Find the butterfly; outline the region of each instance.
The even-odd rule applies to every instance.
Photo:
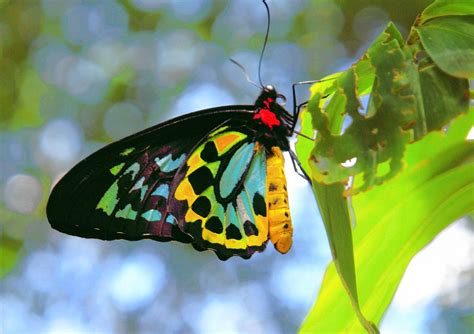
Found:
[[[282,97],[271,85],[263,87],[254,105],[225,106],[193,112],[157,125],[108,145],[78,163],[53,187],[47,206],[48,220],[54,229],[72,235],[106,240],[121,239],[133,240],[148,239],[189,243],[198,251],[212,250],[222,261],[236,255],[248,259],[256,252],[263,252],[269,239],[280,253],[287,253],[291,247],[293,229],[290,215],[282,151],[290,151],[288,137],[293,134],[298,113],[290,114],[279,102]]]

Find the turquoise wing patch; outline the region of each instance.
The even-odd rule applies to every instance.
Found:
[[[247,171],[250,163],[252,159],[254,153],[255,143],[245,143],[233,153],[230,160],[224,170],[220,178],[219,183],[220,196],[223,198],[227,198],[237,186]]]

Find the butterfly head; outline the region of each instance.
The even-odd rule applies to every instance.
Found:
[[[294,120],[294,118],[283,106],[286,101],[286,99],[284,95],[278,93],[272,85],[263,86],[262,92],[255,102],[255,114],[253,119],[261,123],[270,131],[274,131],[282,133],[286,136],[291,136]]]
[[[267,98],[271,98],[279,104],[283,106],[286,102],[286,98],[283,94],[279,94],[276,90],[274,86],[270,85],[266,85],[266,86],[262,88],[262,91],[261,96],[266,94]],[[282,102],[277,102],[280,101]]]

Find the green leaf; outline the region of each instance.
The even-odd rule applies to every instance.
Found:
[[[421,140],[408,146],[403,160],[405,167],[399,175],[380,186],[352,198],[352,205],[355,213],[357,224],[353,232],[355,263],[359,301],[364,315],[371,320],[378,323],[391,300],[402,276],[411,258],[441,231],[453,221],[474,210],[474,172],[474,162],[472,158],[474,151],[474,143],[465,140],[474,120],[474,109],[469,114],[459,118],[452,124],[447,132],[432,132]],[[301,332],[365,332],[354,311],[334,265],[330,265],[326,273],[318,299],[301,328]]]
[[[414,28],[419,36],[424,48],[436,64],[444,71],[454,76],[462,78],[470,78],[474,77],[474,15],[472,16],[459,16],[439,18],[434,20],[429,21],[422,25]]]
[[[353,254],[353,247],[351,225],[348,202],[342,195],[344,186],[340,184],[326,185],[313,182],[313,190],[316,195],[320,211],[324,221],[334,261],[335,267],[343,287],[347,294],[346,296],[342,296],[354,311],[360,323],[369,333],[377,333],[379,332],[376,326],[365,318],[360,309],[358,296]],[[302,333],[306,331],[305,324],[301,329]]]
[[[314,141],[307,138],[314,138],[314,130],[312,126],[312,118],[310,113],[303,111],[300,115],[300,119],[301,128],[300,132],[304,136],[299,136],[297,141],[295,145],[295,149],[297,153],[302,167],[305,172],[309,175],[309,169],[308,160],[310,157],[312,149],[314,145]],[[339,77],[340,73],[335,73],[321,79],[318,85],[311,86],[311,92],[313,96],[317,93],[323,94],[329,94],[329,95],[334,93],[334,80]],[[325,99],[322,99],[322,103],[324,103]]]
[[[444,16],[472,15],[474,15],[474,2],[471,0],[437,0],[427,7],[420,16],[419,23],[423,23],[431,19]]]
[[[307,113],[308,112],[304,112],[300,114],[300,120],[301,128],[300,132],[305,136],[299,136],[297,141],[295,145],[295,149],[300,162],[301,166],[305,172],[309,173],[309,166],[308,161],[313,145],[314,147],[314,142],[307,138],[314,138],[314,131],[312,127],[312,121],[311,114]]]
[[[443,72],[427,57],[421,57],[415,63],[414,56],[421,46],[413,43],[409,46],[402,45],[401,36],[393,24],[389,24],[386,29],[373,44],[362,58],[348,70],[339,74],[330,86],[325,82],[316,84],[312,89],[314,102],[308,110],[313,114],[313,127],[319,133],[309,162],[314,180],[321,183],[329,184],[339,182],[347,183],[351,176],[355,177],[354,185],[346,191],[346,195],[353,195],[379,184],[395,176],[402,168],[401,161],[407,144],[422,137],[432,130],[439,129],[457,115],[468,110],[469,101],[468,80],[453,77]],[[359,99],[370,93],[370,97],[367,107],[363,111]],[[343,124],[349,119],[351,124],[342,132]],[[357,161],[353,166],[345,164],[349,161]],[[306,160],[307,156],[303,154],[301,159]],[[303,129],[308,135],[311,130]]]
[[[312,97],[306,110],[302,114],[302,133],[310,137],[317,129],[317,137],[310,155],[311,140],[300,138],[296,146],[297,153],[307,174],[312,178],[313,188],[325,225],[334,261],[328,268],[318,300],[302,327],[302,331],[340,332],[355,331],[377,332],[377,327],[370,321],[379,322],[411,257],[448,224],[471,206],[466,201],[459,207],[451,203],[472,190],[472,181],[466,174],[473,166],[449,165],[448,159],[441,162],[448,164],[449,171],[433,180],[422,178],[433,173],[431,169],[444,155],[437,156],[428,143],[414,156],[421,161],[411,161],[405,150],[415,150],[419,142],[429,143],[435,130],[440,130],[457,116],[468,111],[470,94],[467,80],[454,77],[438,66],[415,33],[411,33],[408,44],[404,43],[401,35],[393,24],[389,24],[361,59],[349,69],[332,77],[333,81],[316,83],[311,89]],[[422,226],[429,220],[439,220],[439,226],[416,240],[404,240],[402,232],[395,230],[400,221],[411,220],[412,234],[422,233],[426,228]],[[425,210],[406,218],[408,212],[416,211],[426,196],[425,191],[436,192],[432,189],[450,182],[446,189],[436,195]],[[424,182],[407,196],[408,181],[402,178],[406,174]],[[386,278],[385,269],[390,275],[393,269],[382,262],[388,254],[401,261],[393,268],[395,276]],[[451,216],[443,216],[444,210],[437,219],[428,215],[449,204],[454,210]],[[373,193],[380,193],[379,203],[368,201],[361,206],[357,200]],[[377,250],[372,248],[367,253],[365,247],[379,245],[386,250],[375,256]],[[348,196],[352,196],[355,220],[351,220]],[[385,290],[380,297],[377,289],[381,283]],[[423,166],[430,158],[436,159],[429,167]],[[406,250],[403,245],[412,241],[415,245]],[[364,97],[368,102],[363,109],[360,101]],[[386,223],[378,233],[379,221]],[[435,147],[443,147],[444,142],[435,142]],[[345,186],[352,176],[354,182],[349,186]],[[451,182],[460,178],[468,183]],[[357,227],[352,237],[353,221]],[[352,166],[347,164],[348,160],[356,161]],[[349,117],[351,124],[345,126]],[[456,130],[448,132],[455,136]],[[391,230],[383,229],[392,225]],[[360,214],[367,211],[367,216]]]

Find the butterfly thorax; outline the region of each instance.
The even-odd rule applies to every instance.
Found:
[[[289,148],[289,143],[287,137],[291,135],[292,124],[293,120],[288,117],[289,113],[277,102],[277,98],[280,97],[272,86],[267,86],[262,91],[262,92],[255,102],[255,113],[252,119],[256,122],[258,130],[258,140],[270,151],[272,146],[277,146],[286,152]]]

